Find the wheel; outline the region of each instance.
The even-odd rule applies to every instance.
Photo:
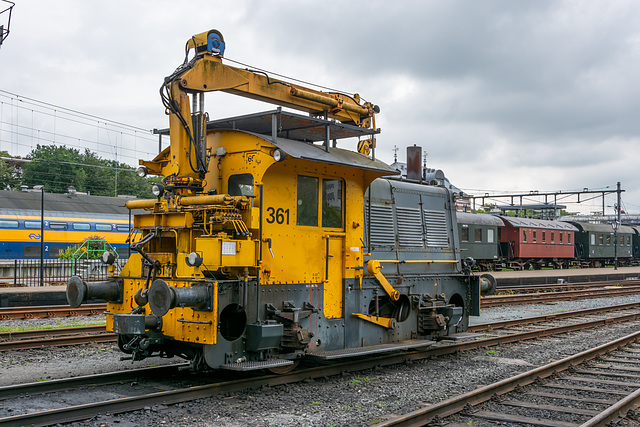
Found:
[[[283,366],[279,367],[267,368],[267,371],[274,374],[279,375],[283,375],[288,373],[292,371],[296,368],[297,368],[300,363],[300,359],[295,359],[297,360],[294,360],[292,365]]]

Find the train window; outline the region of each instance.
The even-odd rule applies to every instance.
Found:
[[[537,231],[533,231],[532,236],[532,242],[535,243],[537,242]]]
[[[523,240],[522,240],[525,244],[527,241],[527,230],[523,230]]]
[[[595,245],[596,243],[596,235],[594,234],[590,234],[590,243],[591,245]]]
[[[599,244],[602,245],[604,244],[604,237],[601,233],[598,237]]]
[[[299,175],[297,182],[297,225],[306,226],[318,226],[318,199],[319,193],[318,189],[319,183],[319,178]]]
[[[24,223],[25,228],[28,229],[41,229],[41,221],[25,220]]]
[[[487,232],[487,242],[489,243],[493,243],[494,241],[494,230],[492,229],[488,229]]]
[[[49,246],[49,258],[59,258],[61,252],[65,251],[68,247],[60,246]]]
[[[546,243],[546,233],[544,230],[542,233],[542,243]]]
[[[112,231],[113,226],[110,224],[104,224],[97,223],[95,226],[96,231]]]
[[[624,236],[620,236],[620,245],[624,245]]]
[[[39,258],[41,254],[41,247],[39,246],[25,246],[24,249],[24,258]]]
[[[572,241],[571,236],[572,236],[569,232],[567,235],[567,243],[570,244],[571,244],[571,239]]]
[[[552,232],[550,234],[550,241],[552,244],[555,243],[555,236],[554,234],[556,233]]]
[[[474,242],[482,242],[482,229],[480,228],[476,228],[474,234]]]
[[[0,228],[18,228],[19,226],[19,222],[16,220],[0,220]]]
[[[611,236],[609,233],[606,237],[606,244],[609,245],[611,244]]]
[[[232,196],[247,196],[249,197],[254,196],[254,181],[253,174],[238,174],[230,176],[228,182],[228,194]]]
[[[323,179],[322,184],[322,227],[338,228],[342,228],[342,182],[338,180]]]
[[[124,224],[117,224],[116,226],[116,230],[119,232],[129,232],[129,226]]]
[[[563,242],[563,235],[564,235],[563,233],[559,233],[559,243],[562,244]]]
[[[468,225],[464,225],[462,226],[461,235],[461,241],[464,242],[468,242],[469,240],[469,229]]]
[[[73,223],[72,226],[73,230],[88,231],[92,228],[91,227],[89,223]]]
[[[119,258],[122,259],[128,259],[129,257],[129,248],[127,247],[117,247],[116,250]]]
[[[49,224],[49,228],[52,230],[67,230],[68,228],[68,224],[65,222],[56,222],[50,221]]]
[[[627,236],[627,245],[630,246],[631,244],[631,236]]]

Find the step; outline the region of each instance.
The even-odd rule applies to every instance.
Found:
[[[447,340],[456,341],[465,340],[478,339],[482,338],[482,334],[475,333],[471,332],[464,332],[460,333],[457,333],[451,334],[441,337],[438,338],[441,340]]]
[[[248,361],[237,363],[232,363],[221,365],[221,369],[229,370],[234,371],[242,371],[242,372],[259,370],[292,365],[294,362],[290,360],[280,359],[275,358],[262,361]]]
[[[325,360],[331,360],[335,359],[362,356],[381,353],[405,350],[420,347],[424,347],[436,344],[436,341],[426,340],[409,340],[401,342],[386,344],[375,345],[364,347],[352,348],[327,351],[312,353],[308,354],[307,357]]]

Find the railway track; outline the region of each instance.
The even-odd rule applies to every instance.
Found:
[[[490,307],[504,305],[513,305],[533,303],[562,301],[624,296],[640,294],[640,286],[633,286],[592,287],[587,289],[553,292],[516,294],[512,295],[497,295],[481,297],[481,307]]]
[[[433,422],[442,422],[442,418],[462,412],[462,416],[452,419],[456,426],[471,425],[479,419],[497,421],[503,423],[553,426],[558,427],[581,426],[603,426],[622,417],[631,409],[640,404],[640,386],[638,382],[640,367],[640,347],[637,343],[640,339],[640,331],[625,337],[481,388],[379,424],[379,426],[421,426]],[[607,396],[603,398],[585,397],[582,392]],[[604,355],[609,355],[598,363],[588,364],[593,360]],[[490,402],[482,408],[476,406]]]
[[[627,279],[623,280],[614,280],[590,282],[581,282],[569,283],[565,282],[561,283],[529,285],[502,285],[498,284],[497,289],[497,293],[510,292],[524,293],[539,292],[551,292],[575,290],[588,289],[588,288],[614,286],[629,286],[640,285],[640,280],[634,279]]]
[[[39,348],[46,346],[57,346],[74,345],[90,343],[97,343],[114,342],[118,339],[116,335],[105,331],[105,325],[94,325],[91,326],[33,330],[10,332],[0,332],[0,351],[19,350]]]
[[[114,342],[118,339],[116,335],[105,331],[105,325],[94,325],[90,326],[65,328],[31,330],[12,332],[0,332],[0,351],[18,350],[39,348],[47,346],[56,346],[75,345],[89,343],[99,343]],[[488,324],[482,324],[469,326],[468,332],[494,331],[499,329],[584,316],[609,313],[623,310],[640,309],[640,302],[620,305],[573,311],[519,319]]]
[[[264,386],[273,386],[298,382],[308,379],[320,378],[350,372],[355,372],[378,367],[410,362],[422,359],[535,338],[544,337],[613,323],[640,320],[640,311],[615,317],[608,316],[603,319],[599,319],[531,331],[512,333],[464,342],[440,344],[399,354],[384,355],[334,364],[303,369],[284,375],[265,375],[228,381],[218,381],[214,383],[167,390],[166,384],[158,390],[149,393],[77,405],[78,398],[69,398],[73,405],[45,411],[0,418],[0,425],[14,426],[23,425],[45,425],[84,420],[102,413],[117,413],[138,410],[151,405],[160,404],[167,405],[209,397],[214,394],[234,392]],[[148,374],[140,373],[133,374],[123,373],[92,376],[87,379],[69,379],[6,387],[0,387],[0,396],[19,396],[27,393],[31,396],[40,393],[47,393],[52,397],[54,392],[61,392],[73,387],[85,387],[91,384],[106,385],[130,380],[136,375],[138,377],[163,378],[167,375],[158,375],[158,371],[149,370]],[[478,329],[491,329],[491,325],[478,325]],[[630,304],[627,309],[639,308],[637,304]],[[591,315],[593,310],[583,310],[583,314]],[[86,388],[80,392],[88,395]],[[170,369],[182,369],[178,366]],[[11,403],[5,400],[7,407]],[[57,401],[60,394],[55,394]]]
[[[22,319],[45,318],[61,317],[102,315],[106,309],[106,304],[85,304],[80,307],[76,308],[67,305],[55,306],[12,307],[4,308],[0,308],[0,320]]]

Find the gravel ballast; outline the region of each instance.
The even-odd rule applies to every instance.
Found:
[[[375,425],[391,414],[403,414],[496,381],[587,349],[637,331],[639,322],[631,322],[520,343],[472,351],[406,364],[292,384],[237,393],[230,396],[217,396],[183,404],[153,407],[127,414],[102,415],[88,422],[76,423],[85,426],[115,425],[120,426],[145,425],[278,426],[360,426]],[[181,359],[163,359],[153,358],[140,362],[120,361],[121,354],[114,344],[97,344],[73,347],[51,348],[0,353],[1,366],[0,385],[4,385],[135,368],[163,363],[177,363]],[[487,308],[482,311],[482,316],[470,319],[472,324],[497,322],[503,320],[640,301],[640,296],[623,297]],[[81,318],[64,319],[34,319],[26,321],[3,321],[0,325],[19,325],[54,324],[60,322],[84,322]]]

